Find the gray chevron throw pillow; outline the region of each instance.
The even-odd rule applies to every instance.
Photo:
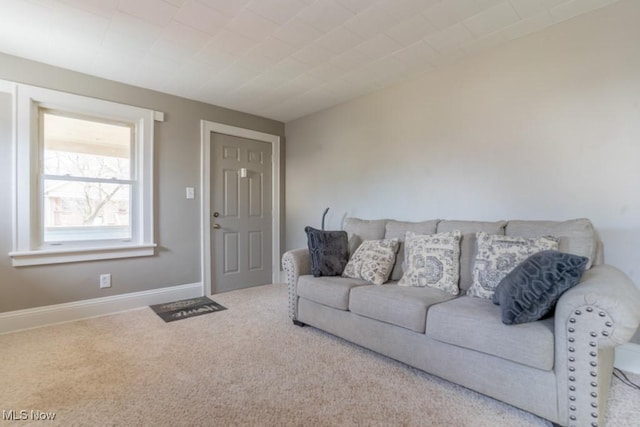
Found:
[[[493,302],[501,306],[503,324],[519,324],[535,321],[543,318],[553,310],[558,300],[563,293],[580,282],[589,258],[552,250],[548,250],[534,254],[521,263],[506,276],[499,284],[493,296]]]

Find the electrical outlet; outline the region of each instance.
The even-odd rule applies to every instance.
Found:
[[[186,198],[189,199],[194,199],[195,197],[195,188],[193,187],[186,187]]]
[[[111,274],[101,274],[99,280],[100,288],[107,288],[111,287]]]

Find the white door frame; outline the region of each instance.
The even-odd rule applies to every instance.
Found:
[[[202,296],[211,294],[212,273],[211,256],[211,190],[210,186],[211,168],[211,151],[210,136],[211,132],[250,139],[265,142],[271,144],[272,164],[272,283],[278,283],[280,275],[280,140],[280,136],[205,120],[201,120],[201,187],[202,191],[201,204],[201,262]]]

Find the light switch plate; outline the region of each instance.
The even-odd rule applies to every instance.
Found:
[[[195,197],[195,191],[194,187],[186,187],[186,198],[189,199],[194,199]]]

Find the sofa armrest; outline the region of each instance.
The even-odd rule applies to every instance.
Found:
[[[640,292],[623,272],[611,266],[603,264],[594,267],[585,272],[580,283],[562,295],[556,306],[555,315],[555,368],[558,390],[559,420],[562,425],[603,425],[606,406],[610,386],[616,346],[627,342],[634,334],[640,323]]]
[[[289,310],[289,315],[292,320],[297,320],[297,304],[298,300],[297,293],[297,284],[299,276],[306,275],[311,273],[311,262],[309,252],[307,248],[301,248],[288,251],[282,256],[282,266],[285,273],[288,290]]]

